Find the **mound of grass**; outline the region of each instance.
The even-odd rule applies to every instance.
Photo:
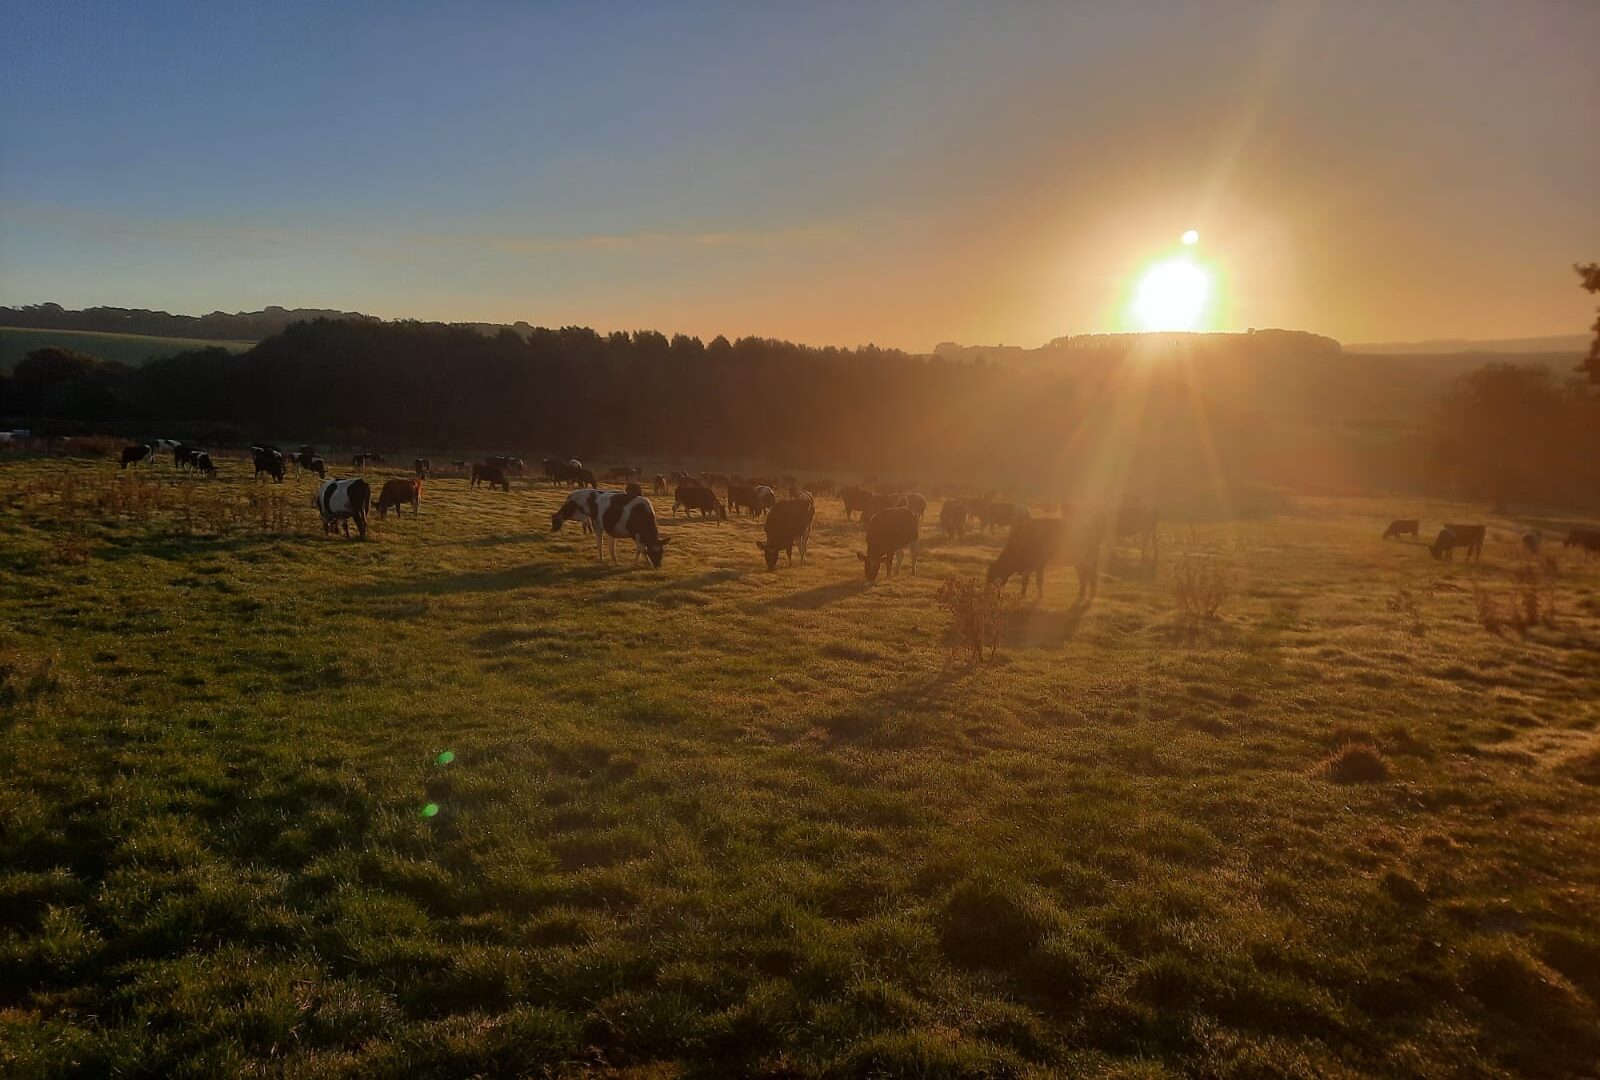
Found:
[[[946,897],[939,920],[940,939],[945,952],[956,962],[967,966],[1010,968],[1017,967],[1057,924],[1052,912],[1021,882],[997,875],[983,874],[961,882]]]
[[[1385,782],[1389,776],[1389,768],[1386,760],[1373,744],[1362,742],[1347,742],[1324,762],[1323,769],[1329,780],[1341,784],[1368,784]]]

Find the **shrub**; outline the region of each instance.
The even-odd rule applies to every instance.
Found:
[[[952,654],[966,652],[974,664],[984,660],[984,648],[988,648],[990,661],[994,659],[1001,641],[1005,619],[1016,607],[1016,600],[996,585],[978,582],[976,578],[951,578],[944,582],[936,595],[936,601],[952,618]]]
[[[1514,572],[1511,589],[1510,624],[1521,633],[1536,625],[1552,626],[1555,620],[1554,573],[1547,565],[1528,560]]]
[[[1365,742],[1346,742],[1324,764],[1324,769],[1329,779],[1339,784],[1362,783],[1378,783],[1387,779],[1389,774],[1387,762],[1375,746]]]
[[[1173,569],[1174,590],[1180,614],[1189,622],[1215,619],[1224,603],[1232,596],[1234,589],[1234,578],[1230,567],[1215,559],[1198,557],[1186,552],[1178,556]]]
[[[1400,616],[1403,621],[1406,632],[1415,637],[1420,637],[1427,633],[1415,592],[1402,581],[1396,585],[1396,592],[1387,602],[1388,610]]]
[[[1472,591],[1477,620],[1483,627],[1496,635],[1502,630],[1503,622],[1499,601],[1493,592],[1477,584],[1473,584]]]

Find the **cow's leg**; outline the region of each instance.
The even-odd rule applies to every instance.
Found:
[[[597,544],[597,560],[604,563],[604,544],[605,538],[602,530],[596,528],[595,533]]]

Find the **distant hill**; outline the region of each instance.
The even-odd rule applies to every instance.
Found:
[[[58,346],[103,360],[139,366],[153,359],[193,350],[220,346],[235,352],[251,348],[254,342],[104,333],[85,331],[35,329],[0,326],[0,372],[9,372],[27,353],[50,346]]]
[[[202,340],[212,342],[258,341],[280,332],[293,323],[321,318],[351,320],[377,320],[361,313],[324,309],[287,309],[273,305],[260,311],[228,313],[218,311],[202,316],[177,315],[162,311],[113,307],[96,307],[79,310],[66,309],[55,302],[15,307],[0,306],[0,327],[81,331]]]
[[[1442,339],[1415,342],[1364,343],[1343,345],[1346,353],[1389,354],[1411,354],[1416,355],[1461,353],[1484,354],[1565,354],[1580,356],[1587,352],[1591,338],[1580,334],[1492,340]]]

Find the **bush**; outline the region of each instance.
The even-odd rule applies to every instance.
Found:
[[[1222,606],[1234,593],[1234,581],[1231,567],[1214,559],[1196,557],[1186,552],[1178,556],[1173,569],[1174,590],[1180,613],[1186,621],[1214,620]]]
[[[1406,632],[1414,637],[1425,636],[1426,628],[1416,595],[1403,581],[1396,585],[1396,592],[1387,602],[1388,610],[1400,616],[1404,622]]]
[[[936,595],[936,603],[952,617],[952,654],[966,652],[974,664],[984,660],[984,648],[988,648],[990,661],[994,659],[1001,641],[1005,619],[1016,607],[1016,600],[996,585],[978,582],[976,578],[952,578],[945,581]]]

